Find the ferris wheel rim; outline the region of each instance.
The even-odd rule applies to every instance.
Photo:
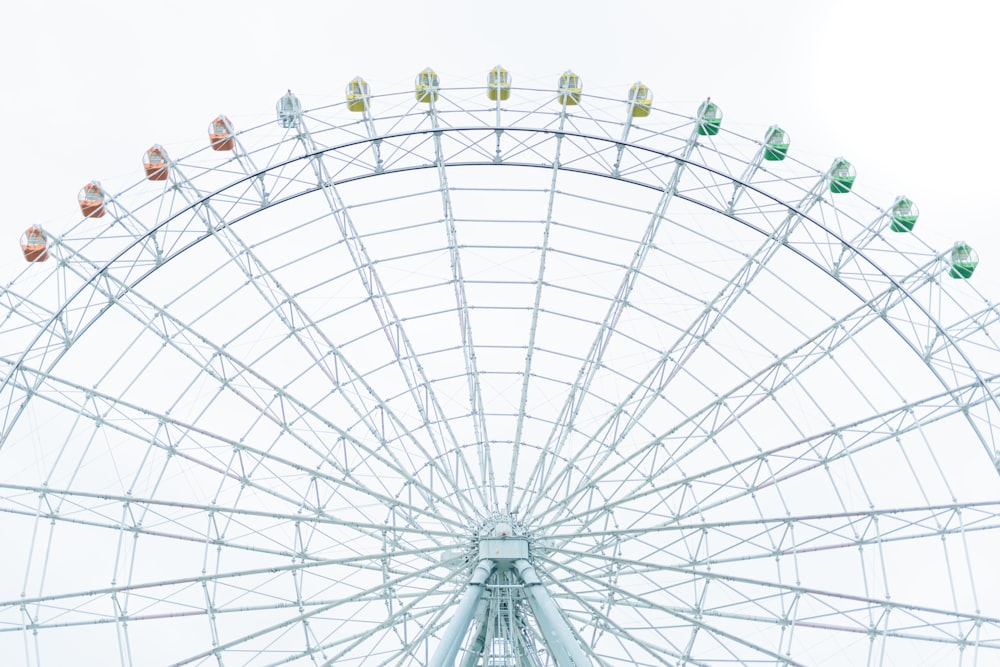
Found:
[[[305,195],[313,196],[328,185],[335,187],[351,182],[366,179],[376,175],[415,172],[428,169],[451,167],[495,165],[491,163],[464,163],[460,162],[450,163],[442,161],[439,165],[430,165],[409,167],[395,171],[387,171],[376,174],[371,174],[363,176],[355,176],[343,181],[333,181],[328,184],[320,184],[309,190],[292,194],[283,199],[279,199],[267,206],[261,206],[258,210],[245,213],[225,223],[226,226],[243,221],[267,209],[296,200]],[[138,277],[127,288],[131,289],[155,274],[160,268],[210,237],[213,233],[210,230],[192,242],[179,248],[175,253],[168,256],[162,265],[155,266],[145,273]],[[240,182],[248,182],[258,176],[270,173],[281,166],[286,166],[292,163],[311,159],[319,155],[323,155],[335,150],[343,150],[343,146],[329,147],[313,153],[300,156],[287,160],[279,165],[271,165],[252,174],[245,175]],[[829,277],[834,278],[838,284],[845,288],[861,303],[871,305],[871,300],[867,299],[861,294],[854,290],[838,276],[834,276],[826,267],[818,263],[813,259],[796,250],[792,246],[784,245],[787,249],[791,250],[802,258],[812,263],[815,268],[824,273]],[[547,165],[537,164],[511,164],[505,163],[501,166],[517,167],[524,168],[524,167],[550,169],[554,171],[564,171],[568,173],[576,173],[588,176],[599,176],[603,178],[612,178],[610,175],[596,172],[591,172],[571,167],[565,167],[555,163]],[[844,245],[849,246],[860,256],[864,257],[862,252],[864,248],[851,246],[850,242],[843,237],[837,236],[835,230],[827,228],[818,221],[813,219],[806,213],[796,211],[794,206],[783,201],[775,198],[775,202],[787,207],[789,211],[795,212],[804,220],[812,223],[841,240]],[[878,262],[866,257],[869,265],[880,271],[885,278],[892,282],[895,288],[901,291],[904,296],[912,301],[923,311],[923,307],[904,285],[896,283],[894,278]],[[716,208],[713,213],[726,215],[764,237],[769,237],[768,233],[764,228],[755,227],[750,223],[730,214],[726,214],[723,210]],[[444,134],[451,132],[468,130],[470,128],[442,128],[433,130],[425,130],[403,133],[410,136],[421,134]],[[973,370],[979,383],[985,388],[989,382],[966,357],[967,366]],[[222,189],[206,195],[198,201],[189,205],[185,211],[193,210],[202,203],[221,193]],[[962,389],[971,385],[967,384],[960,387],[948,384],[938,375],[942,387],[946,390],[950,390],[956,393]],[[680,162],[685,162],[702,168],[711,169],[705,165],[696,165],[693,160],[688,160],[679,156],[664,153],[664,157],[669,157]],[[716,170],[717,175],[727,179],[732,183],[738,183],[746,187],[753,187],[752,183],[738,181],[730,175],[724,174]],[[571,132],[562,132],[563,135],[569,135],[607,142],[613,141],[605,137],[588,136],[580,134],[575,135]],[[156,229],[151,229],[147,231],[143,238],[148,238],[161,228],[167,225],[173,217],[161,222]],[[934,317],[928,312],[924,311],[924,315],[942,331],[947,334],[947,327],[940,325]],[[958,340],[949,336],[947,342],[948,347],[958,350],[962,350]],[[641,182],[618,178],[617,180],[633,186],[651,187]],[[371,138],[355,142],[351,145],[370,145],[377,139]],[[688,202],[697,206],[708,208],[704,202],[689,197]],[[779,652],[766,652],[774,659],[785,659]],[[108,262],[106,266],[110,266],[119,258],[124,256],[126,250],[123,250],[116,258]],[[88,280],[88,284],[97,279],[104,270],[103,268]],[[55,367],[63,357],[60,356],[53,360],[49,370]],[[443,584],[455,576],[454,571],[451,576],[441,579],[439,583]],[[569,588],[565,590],[565,595],[576,595],[573,589]],[[430,621],[428,633],[434,634],[434,623]],[[558,577],[552,576],[549,580],[554,584],[559,585]],[[555,131],[544,130],[537,131],[554,135],[559,134]],[[64,302],[62,309],[68,308],[72,298]],[[574,361],[587,362],[583,357],[573,357]],[[633,146],[637,150],[649,150],[644,146]],[[570,573],[583,574],[580,570],[575,570],[566,571]],[[132,247],[137,246],[140,242],[138,239],[132,242]],[[201,655],[207,657],[214,651],[207,651]],[[767,192],[759,191],[763,196],[772,197]],[[684,195],[675,192],[676,197],[684,199]],[[896,330],[897,335],[907,340],[902,333]],[[558,566],[561,561],[550,561],[553,565]],[[627,590],[622,589],[617,592],[627,595]],[[927,608],[929,611],[940,612],[943,610]],[[755,521],[763,520],[764,516],[762,513]],[[969,619],[974,618],[973,613],[964,616]],[[741,639],[734,634],[731,638],[737,641]],[[516,129],[510,131],[521,131],[530,132],[531,130]],[[754,649],[760,649],[761,645],[753,644]],[[453,594],[449,599],[454,601],[457,594]],[[621,530],[616,528],[613,533],[620,534]],[[428,549],[440,551],[440,548],[428,547]],[[26,357],[22,357],[18,365],[25,361]],[[86,330],[79,331],[80,335],[86,334]],[[954,397],[954,394],[950,394],[946,391],[942,393]],[[996,403],[996,396],[992,396],[992,402]],[[87,324],[88,329],[96,319]],[[487,130],[495,130],[499,128],[484,128]],[[179,216],[183,213],[178,211],[175,216]],[[483,128],[474,128],[478,131],[483,131]],[[579,598],[578,602],[583,602],[584,598]],[[403,494],[403,488],[401,488],[399,494]],[[114,400],[121,401],[121,396]],[[233,187],[232,183],[225,188]],[[607,613],[603,617],[608,620]],[[55,317],[51,322],[55,324]],[[404,598],[397,598],[402,602]],[[633,147],[630,143],[625,145]],[[725,635],[724,630],[719,631]],[[247,372],[252,372],[248,367]],[[565,565],[565,560],[560,563]],[[471,445],[463,445],[467,448]],[[11,376],[5,379],[6,382]],[[984,439],[982,444],[986,444]],[[389,513],[392,514],[392,508]],[[585,647],[590,650],[589,646]]]
[[[96,280],[128,251],[154,235],[180,216],[193,210],[232,188],[294,163],[361,145],[370,145],[388,139],[474,130],[481,131],[485,128],[452,127],[440,129],[415,131],[385,135],[325,148],[270,165],[253,173],[241,177],[213,192],[204,193],[201,198],[162,221],[128,244],[115,256],[95,268],[95,272],[74,295],[68,297],[59,310],[53,313],[52,323],[85,286]],[[788,202],[782,200],[753,184],[686,157],[627,142],[616,142],[632,149],[651,153],[711,172],[741,187],[750,189],[784,207],[791,213],[812,224],[836,239],[855,254],[863,258],[889,281],[894,280],[888,271],[864,253],[864,248],[854,244],[844,236]],[[212,233],[250,218],[264,210],[316,193],[328,185],[333,187],[379,176],[434,169],[435,165],[431,164],[353,176],[292,194],[218,224],[214,230],[205,233],[162,260],[162,264],[153,267],[125,288],[130,289],[139,284],[162,266],[187,250],[211,237]],[[543,163],[522,163],[466,162],[443,162],[445,167],[489,166],[494,167],[553,169],[612,180],[654,190],[658,188],[639,181],[596,171]],[[562,130],[534,129],[497,127],[485,129],[506,131],[569,136],[587,140],[611,142],[609,138]],[[712,208],[703,202],[675,192],[674,196],[728,217],[766,237],[768,232],[735,214]],[[825,267],[798,252],[805,259],[849,290],[849,286]],[[901,285],[896,285],[908,298],[913,300],[908,290]],[[60,237],[54,237],[55,247],[60,247]],[[946,328],[942,324],[941,331],[946,334]],[[855,292],[860,301],[865,299]],[[793,253],[798,251],[788,246]]]
[[[296,163],[357,147],[375,145],[383,141],[410,137],[479,131],[496,131],[557,136],[569,136],[584,140],[622,145],[629,149],[649,153],[673,160],[677,163],[702,169],[745,189],[749,189],[783,207],[793,214],[829,235],[868,263],[918,308],[962,356],[981,384],[986,385],[986,379],[982,377],[943,324],[939,323],[923,305],[881,265],[864,252],[864,247],[854,244],[843,235],[792,204],[783,200],[754,184],[688,157],[635,143],[613,141],[608,137],[559,129],[540,128],[480,127],[467,126],[425,129],[393,133],[357,140],[323,148],[271,164],[232,181],[217,190],[205,193],[198,199],[137,237],[103,265],[95,266],[93,275],[78,288],[77,292],[65,299],[60,308],[53,312],[48,324],[40,328],[35,341],[57,323],[64,310],[88,287],[129,251],[152,237],[180,216],[187,214],[233,188]],[[357,175],[320,184],[309,190],[294,193],[219,223],[216,227],[178,249],[122,289],[131,290],[152,275],[164,265],[226,227],[234,226],[266,209],[276,207],[320,191],[325,187],[334,187],[380,176],[435,169],[436,165],[428,164]],[[478,162],[442,162],[443,167],[496,167],[552,169],[626,183],[634,186],[657,190],[654,186],[636,180],[597,171],[549,163],[492,162],[485,160]],[[785,247],[825,273],[864,304],[871,302],[825,266],[786,243]],[[770,233],[733,213],[727,212],[681,193],[673,193],[676,197],[726,216],[765,237]],[[894,326],[898,335],[919,357],[920,351]],[[30,345],[17,362],[21,364],[30,350]],[[55,248],[61,247],[60,239],[54,236]],[[994,403],[1000,408],[1000,397],[993,397]],[[943,378],[939,378],[944,388],[949,386]],[[346,104],[342,102],[330,106],[336,108]],[[5,377],[0,385],[5,385],[9,378]],[[457,90],[478,90],[472,87]],[[606,101],[616,101],[611,98],[600,98]],[[206,146],[197,152],[209,151]],[[986,447],[987,455],[994,454]],[[946,254],[939,253],[938,260]],[[269,123],[257,127],[268,127]]]

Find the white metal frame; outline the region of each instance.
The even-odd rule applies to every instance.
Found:
[[[79,627],[97,637],[106,626],[105,662],[149,665],[152,629],[197,618],[204,635],[173,648],[172,664],[547,665],[804,664],[834,658],[877,665],[934,653],[948,663],[990,664],[1000,650],[1000,594],[985,574],[1000,527],[986,476],[966,488],[963,475],[997,464],[1000,311],[965,282],[947,278],[949,250],[886,231],[891,203],[829,193],[829,173],[797,162],[764,163],[762,141],[727,132],[698,136],[695,118],[654,107],[650,118],[632,119],[627,101],[583,95],[580,105],[559,104],[555,90],[512,89],[511,99],[485,105],[485,89],[442,89],[430,104],[414,103],[412,91],[371,97],[360,117],[336,104],[238,133],[232,154],[205,150],[173,160],[166,184],[138,183],[106,198],[107,215],[50,235],[52,262],[27,268],[4,291],[0,345],[2,388],[0,510],[25,529],[22,550],[10,552],[21,588],[0,598],[0,646],[19,644],[26,664],[58,664],[58,636]],[[62,582],[74,560],[63,540],[93,534],[108,570],[94,584]],[[521,196],[540,204],[510,223],[510,239],[474,238],[478,226],[508,224],[487,208]],[[907,564],[898,544],[935,563],[938,594],[900,576]],[[478,552],[499,526],[511,526],[510,542],[531,552],[497,561]],[[366,209],[394,211],[400,200],[413,217],[372,230]],[[505,344],[483,321],[503,326],[504,318],[527,325]],[[852,414],[843,416],[823,378],[848,391]],[[829,561],[844,570],[824,580],[816,570]],[[195,569],[170,569],[200,551]],[[158,395],[147,380],[159,377],[170,387]],[[344,265],[310,263],[312,257],[338,258]],[[246,321],[223,317],[237,303]],[[777,332],[756,320],[782,322]]]

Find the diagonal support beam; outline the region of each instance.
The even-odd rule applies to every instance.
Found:
[[[475,621],[477,624],[478,631],[473,641],[466,650],[465,656],[462,661],[461,667],[475,667],[479,661],[486,646],[488,625],[487,620],[490,608],[489,601],[485,599],[481,599],[475,614]]]
[[[526,597],[550,654],[554,659],[558,667],[591,667],[591,662],[572,633],[568,625],[530,563],[524,559],[518,559],[512,564],[523,584]]]
[[[467,647],[461,663],[462,667],[471,667],[484,657],[491,657],[488,649],[490,630],[486,618],[492,606],[490,599],[484,599],[487,583],[496,572],[517,578],[522,593],[529,606],[549,656],[557,667],[591,667],[592,663],[533,567],[526,557],[527,542],[521,539],[498,538],[485,540],[480,546],[480,555],[496,552],[496,557],[482,557],[474,569],[466,590],[454,613],[430,662],[428,667],[453,667],[475,621],[477,631]],[[530,658],[534,651],[528,651],[524,657]],[[509,584],[499,588],[512,588]]]
[[[468,587],[430,663],[430,667],[454,667],[455,660],[485,591],[485,584],[496,568],[496,563],[488,559],[484,559],[478,563],[469,582]]]

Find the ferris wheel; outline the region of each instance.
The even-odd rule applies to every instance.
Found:
[[[20,240],[26,264],[3,292],[0,502],[7,539],[1,556],[0,651],[5,664],[486,666],[995,664],[1000,657],[999,519],[1000,310],[974,290],[977,255],[964,241],[941,249],[921,242],[916,197],[872,202],[856,192],[865,180],[844,157],[818,168],[796,161],[789,133],[775,125],[753,138],[727,130],[719,100],[676,111],[655,107],[649,87],[637,82],[618,99],[585,94],[581,76],[567,71],[548,89],[517,88],[498,66],[479,87],[446,88],[430,68],[418,73],[413,90],[377,95],[358,77],[336,103],[307,110],[291,90],[277,100],[275,120],[246,129],[222,114],[211,120],[203,147],[188,154],[153,143],[132,185],[85,184],[79,195],[82,218],[62,231],[31,226]]]

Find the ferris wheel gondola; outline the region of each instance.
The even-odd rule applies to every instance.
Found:
[[[34,665],[68,665],[85,649],[104,664],[522,665],[899,664],[993,664],[1000,655],[1000,606],[990,568],[1000,541],[997,462],[1000,312],[974,289],[979,255],[964,241],[942,250],[921,240],[912,199],[871,203],[853,165],[841,157],[819,169],[798,160],[787,133],[775,124],[751,138],[730,130],[716,101],[680,113],[654,105],[651,89],[639,81],[614,98],[582,92],[582,77],[568,70],[543,89],[515,88],[509,71],[497,66],[474,88],[448,88],[430,67],[418,73],[412,89],[378,94],[359,76],[333,104],[308,109],[288,90],[264,124],[245,128],[218,114],[193,152],[153,144],[131,184],[89,183],[78,196],[82,219],[63,227],[31,225],[22,238],[23,272],[8,282],[0,334],[4,364],[0,505],[16,545],[4,558],[12,583],[0,600],[0,652]]]

